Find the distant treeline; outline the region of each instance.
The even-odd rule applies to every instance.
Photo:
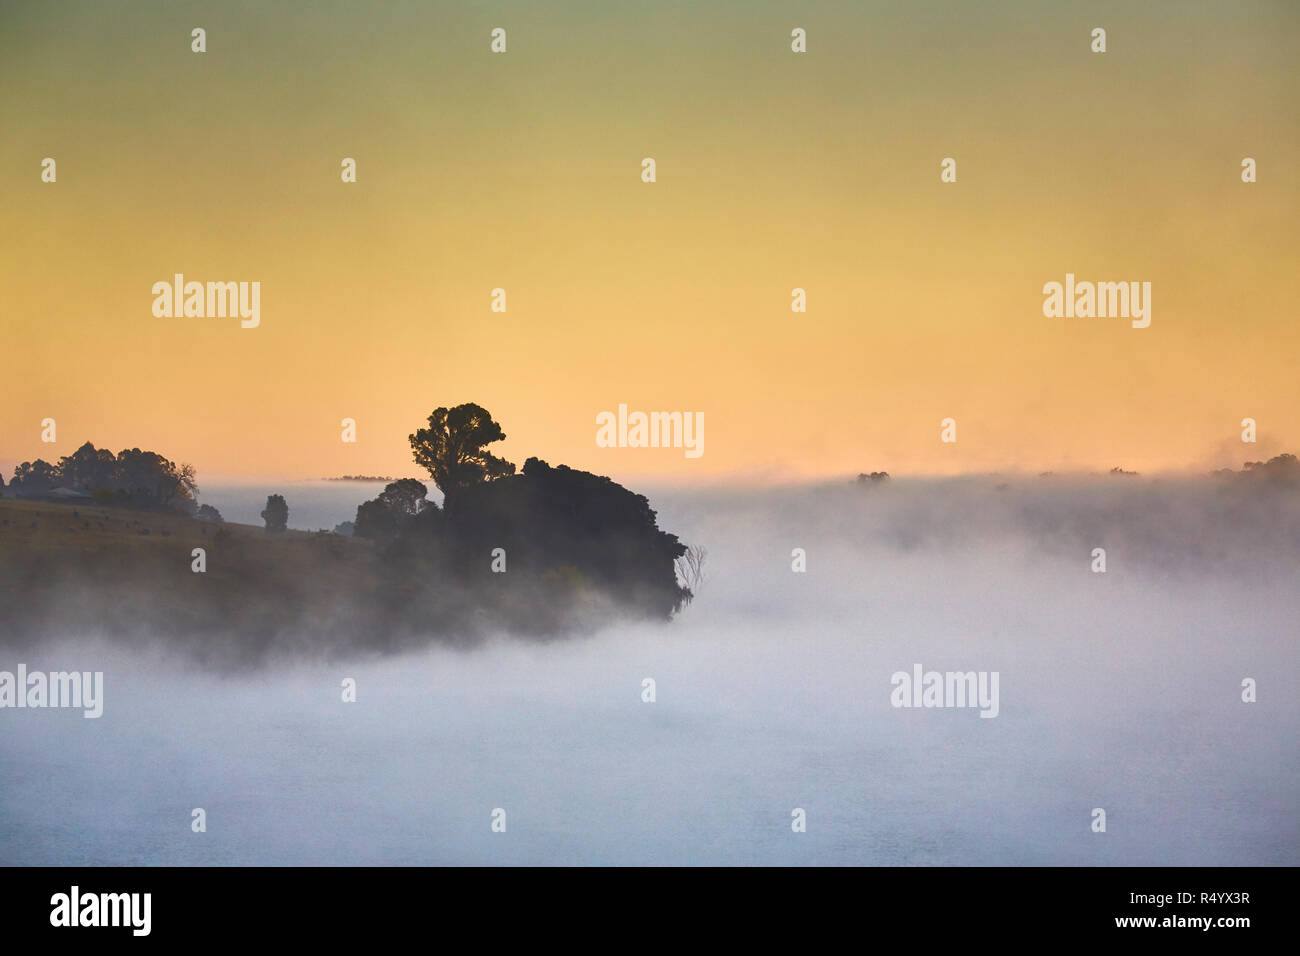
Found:
[[[215,508],[197,503],[198,485],[194,467],[187,463],[177,464],[157,453],[136,448],[125,449],[115,455],[107,449],[98,449],[89,441],[54,463],[39,459],[17,465],[6,492],[17,497],[88,497],[98,504],[147,509],[162,508],[211,520],[221,520]],[[5,487],[0,477],[0,490]]]
[[[1295,454],[1285,453],[1264,461],[1246,461],[1241,472],[1235,472],[1230,469],[1222,469],[1212,474],[1217,477],[1230,477],[1242,474],[1290,484],[1300,479],[1300,461]]]

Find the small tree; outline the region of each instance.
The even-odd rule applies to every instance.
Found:
[[[266,532],[276,533],[285,531],[287,527],[288,509],[287,504],[283,496],[276,494],[268,496],[266,507],[261,513],[261,517],[265,520]]]
[[[683,587],[690,591],[692,598],[702,582],[704,577],[703,567],[708,550],[700,546],[689,546],[681,556],[675,559],[675,566]]]

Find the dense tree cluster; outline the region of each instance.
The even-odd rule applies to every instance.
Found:
[[[194,468],[188,464],[177,465],[159,454],[137,448],[126,449],[115,455],[106,449],[97,449],[89,441],[74,452],[52,464],[41,459],[18,464],[8,490],[20,496],[45,495],[60,489],[84,493],[105,504],[118,504],[136,508],[164,507],[190,513],[196,509],[197,483]]]
[[[428,489],[425,485],[413,479],[402,479],[389,484],[378,497],[359,506],[351,532],[353,536],[385,543],[396,538],[412,522],[426,511],[438,511],[437,505],[427,500]]]
[[[1265,461],[1251,461],[1245,462],[1243,471],[1254,476],[1260,476],[1280,481],[1293,481],[1300,480],[1300,461],[1295,454],[1284,453]]]
[[[601,597],[648,616],[668,617],[692,595],[687,585],[679,582],[676,561],[687,552],[676,536],[660,531],[648,500],[604,477],[529,457],[520,475],[513,464],[487,452],[485,446],[505,438],[502,428],[483,407],[473,404],[437,409],[429,416],[429,426],[409,436],[416,463],[425,467],[444,497],[442,508],[427,499],[427,486],[410,478],[391,483],[376,499],[363,503],[357,510],[353,534],[380,544],[399,572],[415,577],[430,574],[471,587],[489,587],[496,574],[509,574],[512,595],[533,594],[532,607],[556,606]]]

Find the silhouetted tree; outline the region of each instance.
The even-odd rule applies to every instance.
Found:
[[[533,605],[538,612],[553,609],[573,597],[572,588],[609,595],[629,610],[638,610],[655,617],[667,617],[678,610],[689,593],[678,582],[674,562],[687,551],[675,536],[659,530],[649,501],[605,477],[528,458],[521,474],[463,489],[455,516],[448,521],[428,524],[430,535],[421,534],[427,513],[413,522],[414,533],[403,538],[426,539],[442,557],[441,573],[468,580],[493,578],[487,556],[498,546],[508,553],[510,579],[521,586],[530,579],[542,581],[543,590],[556,587],[562,591]]]
[[[86,442],[72,454],[53,465],[42,460],[23,463],[16,468],[12,488],[18,493],[39,494],[59,488],[65,488],[88,492],[98,501],[108,504],[121,504],[139,507],[166,507],[192,514],[197,506],[195,500],[198,488],[193,466],[185,463],[179,467],[161,455],[136,448],[124,450],[117,455]]]
[[[397,523],[395,517],[377,498],[362,503],[358,507],[353,527],[353,536],[375,541],[388,541],[397,535]]]
[[[412,518],[419,514],[427,507],[436,506],[427,500],[428,489],[422,482],[407,478],[396,481],[387,485],[377,498],[381,502],[392,512],[402,518]]]
[[[218,509],[208,504],[203,504],[198,506],[194,516],[199,520],[217,523],[222,523],[223,519]]]
[[[60,477],[58,467],[38,458],[35,462],[24,462],[16,467],[10,489],[30,494],[38,494],[52,489],[58,486]]]
[[[58,465],[62,486],[91,492],[104,488],[112,487],[115,475],[118,469],[117,458],[108,449],[96,449],[91,442],[86,442],[71,455],[61,458]]]
[[[261,513],[261,517],[264,518],[266,531],[276,533],[285,531],[287,527],[288,509],[287,504],[283,496],[276,494],[268,496],[266,507]]]
[[[427,499],[428,488],[423,484],[413,479],[401,479],[386,486],[377,498],[363,503],[358,508],[352,533],[357,537],[378,541],[387,541],[397,536],[409,522],[426,510],[438,507]]]
[[[514,474],[515,465],[486,452],[485,446],[506,437],[500,426],[485,409],[472,402],[451,408],[439,407],[429,415],[428,426],[409,436],[415,462],[426,469],[444,495],[444,509],[451,510],[453,500],[460,491],[478,484]]]
[[[1243,471],[1256,472],[1283,472],[1294,473],[1300,470],[1300,462],[1295,454],[1285,453],[1265,461],[1249,461],[1244,463]]]
[[[703,568],[707,554],[707,550],[701,546],[687,546],[683,554],[675,558],[675,566],[682,585],[688,593],[685,599],[688,602],[694,597],[704,578]]]
[[[130,504],[142,507],[158,505],[178,507],[186,511],[185,506],[193,503],[194,495],[198,490],[193,467],[187,464],[178,467],[172,462],[153,452],[133,448],[124,450],[117,455],[115,475],[108,485]]]

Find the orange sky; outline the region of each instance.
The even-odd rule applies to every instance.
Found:
[[[1284,5],[1099,4],[1085,15],[1031,4],[825,4],[804,15],[776,5],[693,4],[611,9],[573,2],[546,9],[505,3],[488,12],[431,6],[274,8],[72,3],[0,9],[0,270],[0,467],[67,454],[82,442],[152,448],[207,475],[296,478],[348,473],[415,474],[406,440],[435,406],[474,401],[490,409],[510,437],[497,451],[520,464],[531,454],[628,480],[958,471],[1215,467],[1300,448],[1296,287],[1300,89],[1294,71],[1300,12]],[[1152,282],[1152,326],[1138,330],[1122,319],[1045,319],[1042,286],[1069,271],[1081,279]],[[261,326],[242,330],[237,319],[153,317],[151,286],[180,272],[195,280],[261,282]],[[705,413],[704,455],[690,460],[678,449],[598,449],[595,416],[618,407]],[[508,53],[490,54],[488,32],[507,27]],[[1089,52],[1089,30],[1108,28],[1108,53]],[[809,53],[790,53],[791,27],[807,28]],[[191,27],[208,29],[208,53],[190,53]],[[1259,444],[1242,445],[1239,422],[1257,419]],[[357,158],[358,183],[340,182],[341,158]],[[939,161],[957,159],[958,182],[940,183]],[[1239,181],[1244,156],[1258,160],[1258,183]],[[957,419],[957,443],[939,442],[942,418]],[[808,313],[790,312],[792,288],[807,289]],[[358,443],[340,441],[342,418],[358,421]],[[40,182],[40,161],[56,158],[58,182]],[[644,156],[658,161],[656,184],[639,180]],[[58,442],[40,442],[42,418],[57,420]],[[507,289],[508,312],[489,311],[494,287]]]

